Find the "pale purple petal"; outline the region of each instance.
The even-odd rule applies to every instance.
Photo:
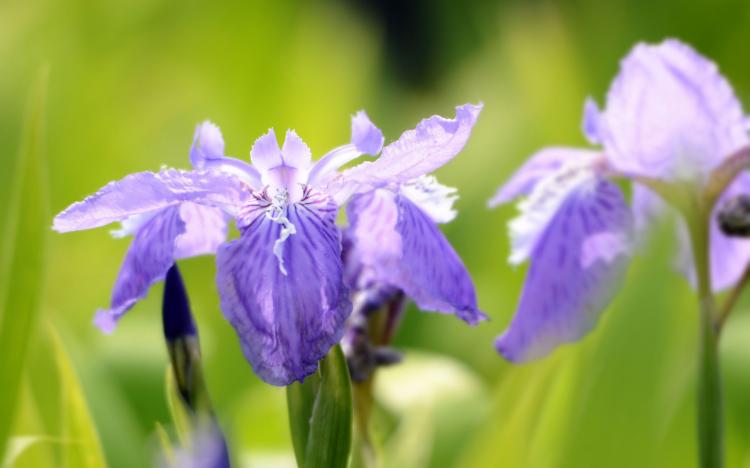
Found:
[[[331,202],[318,198],[318,202],[291,204],[286,209],[286,217],[295,227],[295,232],[282,243],[280,252],[286,272],[281,272],[274,248],[284,226],[265,215],[258,216],[243,230],[239,239],[222,245],[217,252],[217,282],[224,314],[238,333],[244,353],[257,375],[267,382],[276,385],[287,385],[316,371],[318,362],[342,336],[344,323],[351,310],[347,289],[342,281],[341,248],[338,230],[334,223],[336,208]]]
[[[192,202],[220,208],[233,215],[249,195],[249,189],[238,178],[219,172],[197,172],[168,169],[158,173],[146,172],[132,174],[120,180],[109,183],[93,195],[80,202],[75,203],[56,216],[53,223],[53,229],[64,232],[94,228],[118,221],[122,221],[134,216],[152,213],[183,202]]]
[[[366,287],[374,284],[398,287],[423,310],[454,314],[472,325],[487,317],[478,309],[474,285],[461,259],[433,221],[406,197],[382,188],[353,198],[347,208],[350,226],[347,230],[347,237],[352,246],[348,254],[348,277],[354,272],[359,287]]]
[[[175,239],[185,232],[185,224],[180,217],[180,206],[171,206],[157,214],[138,229],[126,255],[114,286],[109,309],[98,311],[95,318],[95,324],[106,333],[111,333],[114,329],[118,320],[140,300],[146,296],[151,285],[163,279],[175,260]]]
[[[290,167],[302,170],[306,170],[310,166],[311,160],[311,152],[309,148],[294,130],[288,130],[285,136],[285,140],[281,151],[284,165]]]
[[[601,112],[594,98],[588,97],[585,102],[584,107],[584,116],[582,126],[583,134],[590,143],[594,145],[600,145],[602,142],[600,134],[601,130]]]
[[[209,121],[205,121],[197,126],[195,131],[193,143],[190,152],[190,159],[194,168],[201,169],[204,167],[206,160],[216,159],[224,156],[224,143],[222,135],[218,126]]]
[[[384,137],[381,130],[372,123],[365,111],[359,111],[352,118],[351,127],[351,142],[360,153],[374,155],[379,153],[382,148],[384,141]]]
[[[743,172],[729,187],[717,203],[711,218],[710,236],[712,287],[715,292],[722,291],[735,285],[750,262],[750,239],[726,236],[721,230],[717,218],[717,213],[724,201],[734,196],[750,193],[750,173]],[[696,283],[692,252],[687,230],[683,221],[678,227],[678,242],[679,248],[677,262],[678,269],[687,277],[691,284],[695,287]]]
[[[175,259],[181,259],[201,255],[215,253],[219,245],[226,240],[227,230],[227,215],[219,209],[187,202],[179,205],[179,214],[185,225],[185,231],[175,239]]]
[[[634,215],[635,229],[639,236],[645,235],[650,227],[667,212],[671,209],[662,198],[641,184],[633,184],[632,197],[632,207]]]
[[[251,162],[255,168],[262,172],[283,164],[281,153],[275,133],[273,129],[269,129],[267,133],[258,138],[255,142],[251,150]]]
[[[508,329],[496,340],[495,347],[509,361],[521,362],[544,356],[563,343],[578,340],[594,327],[600,314],[620,288],[629,260],[631,247],[632,215],[618,187],[599,177],[592,186],[580,186],[571,192],[548,225],[532,253],[529,268],[517,312]]]
[[[532,155],[524,164],[506,183],[502,185],[488,202],[490,208],[507,203],[521,196],[528,195],[536,184],[540,180],[562,168],[564,164],[577,162],[583,164],[594,161],[601,156],[601,152],[583,149],[564,147],[550,147],[541,150]]]
[[[624,172],[668,179],[699,179],[731,153],[749,142],[741,106],[729,84],[719,72],[715,64],[697,53],[687,45],[675,40],[668,40],[656,45],[638,44],[621,63],[621,70],[610,89],[600,134],[606,153],[614,167]]]
[[[424,120],[414,129],[404,132],[399,139],[383,148],[381,156],[373,162],[365,162],[345,171],[329,186],[329,192],[335,194],[340,191],[351,193],[360,193],[392,183],[401,183],[432,172],[447,163],[464,148],[483,105],[467,105],[456,107],[456,117],[452,119],[434,116]]]

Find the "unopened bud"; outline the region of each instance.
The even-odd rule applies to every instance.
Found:
[[[719,209],[717,217],[720,228],[725,235],[737,237],[750,237],[750,195],[743,194],[732,198],[726,201]]]

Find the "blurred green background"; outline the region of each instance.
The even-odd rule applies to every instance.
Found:
[[[743,102],[750,106],[750,4],[745,0],[654,1],[602,0],[499,2],[334,0],[221,2],[149,0],[3,0],[0,9],[0,208],[7,205],[31,81],[44,63],[50,66],[44,146],[47,161],[51,215],[129,172],[187,166],[194,124],[208,117],[222,127],[229,154],[246,158],[253,140],[269,128],[295,128],[318,157],[349,138],[349,115],[364,108],[391,140],[429,114],[453,115],[454,105],[482,101],[486,105],[466,150],[438,173],[441,182],[459,188],[458,219],[443,228],[475,278],[481,306],[493,319],[473,329],[452,317],[409,310],[396,341],[407,354],[404,365],[383,372],[378,387],[389,467],[695,467],[694,414],[694,375],[698,317],[692,291],[672,270],[673,244],[670,225],[658,232],[635,259],[624,287],[593,334],[575,346],[565,346],[546,359],[523,366],[508,365],[491,346],[512,317],[525,270],[508,267],[506,223],[516,212],[512,206],[488,212],[484,203],[530,152],[548,144],[586,145],[579,130],[584,97],[592,95],[601,101],[622,57],[636,41],[679,37],[718,62]],[[160,285],[122,321],[116,333],[106,337],[91,325],[94,311],[105,304],[129,240],[112,240],[105,229],[62,235],[49,233],[43,305],[24,380],[36,407],[21,411],[14,434],[60,435],[58,393],[51,377],[49,323],[58,329],[79,377],[108,462],[113,467],[147,466],[159,451],[155,423],[171,424],[163,390],[166,358],[160,323]],[[201,334],[209,388],[238,466],[293,466],[283,389],[262,384],[242,357],[235,334],[219,313],[212,258],[204,257],[181,262]],[[721,350],[725,388],[728,467],[750,467],[750,313],[744,300],[728,325]],[[59,455],[41,443],[17,458],[18,466],[57,465]]]

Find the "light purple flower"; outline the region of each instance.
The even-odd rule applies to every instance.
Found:
[[[495,348],[510,361],[524,361],[545,355],[561,344],[579,339],[593,327],[599,315],[618,291],[635,244],[635,233],[641,234],[668,209],[666,203],[644,186],[634,185],[632,207],[627,205],[618,187],[607,179],[614,176],[630,178],[643,177],[703,186],[709,173],[734,152],[749,143],[745,118],[738,100],[714,64],[677,40],[668,40],[656,45],[638,44],[625,58],[608,94],[606,108],[600,111],[592,100],[587,100],[584,110],[583,133],[591,143],[602,146],[601,150],[550,148],[536,153],[490,200],[491,207],[526,195],[519,205],[521,214],[509,224],[512,243],[510,260],[514,265],[529,260],[530,266],[517,312],[506,332],[498,338]],[[750,258],[750,241],[725,237],[712,220],[711,235],[712,278],[715,289],[723,289],[735,283]],[[750,183],[744,175],[733,182],[723,197],[750,189]],[[682,271],[690,277],[694,268],[689,252],[684,245],[679,263]],[[685,226],[679,225],[680,237],[686,238]]]
[[[115,237],[135,236],[127,252],[113,289],[109,308],[97,311],[94,323],[105,332],[110,333],[115,329],[118,320],[140,300],[146,296],[151,285],[162,280],[176,260],[213,253],[226,237],[226,217],[220,208],[199,204],[204,195],[201,190],[210,189],[215,183],[211,175],[205,175],[202,180],[194,181],[191,174],[175,170],[134,174],[118,182],[113,182],[82,202],[74,204],[55,218],[53,228],[60,233],[96,227],[119,221],[122,228],[112,232]],[[206,122],[196,129],[191,155],[202,147],[206,157],[220,157],[224,147],[221,135],[213,124]],[[221,206],[223,194],[212,195],[216,206]]]
[[[166,170],[159,173],[138,173],[109,185],[93,197],[75,205],[57,217],[55,227],[59,230],[85,229],[128,218],[131,214],[149,213],[189,202],[223,211],[235,219],[241,237],[220,245],[217,250],[217,281],[223,313],[237,331],[245,355],[258,375],[270,384],[285,385],[303,378],[316,370],[318,362],[341,337],[345,320],[351,309],[348,291],[343,279],[339,230],[335,224],[337,208],[352,195],[376,189],[398,181],[406,174],[411,179],[440,166],[458,152],[469,135],[480,109],[476,106],[467,105],[457,108],[456,120],[431,117],[384,149],[379,159],[339,173],[339,168],[366,153],[377,154],[383,145],[382,134],[362,111],[353,117],[351,142],[333,150],[313,164],[309,148],[294,131],[288,131],[280,148],[273,129],[257,139],[251,151],[251,163],[222,155],[223,143],[217,128],[203,125],[191,152],[191,161],[197,170],[192,172]],[[388,170],[388,178],[379,176]]]
[[[346,257],[347,279],[353,289],[361,290],[397,288],[401,290],[423,310],[450,313],[473,325],[487,317],[478,309],[474,285],[462,261],[435,223],[447,223],[457,215],[452,206],[457,197],[454,189],[439,184],[433,177],[423,176],[412,181],[374,190],[354,197],[347,207],[349,223],[345,233],[349,245]]]

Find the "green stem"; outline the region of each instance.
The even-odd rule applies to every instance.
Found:
[[[720,468],[724,467],[723,440],[723,410],[718,352],[718,329],[716,325],[716,307],[711,285],[710,269],[709,228],[709,211],[700,207],[693,213],[694,219],[688,219],[697,280],[700,309],[700,337],[697,400],[697,415],[699,453],[699,467],[704,468]]]
[[[378,466],[377,461],[377,453],[370,432],[370,419],[374,402],[374,398],[372,393],[373,381],[373,377],[364,382],[353,382],[354,415],[355,433],[355,452],[353,456],[356,461],[351,466],[362,468],[374,468]]]

